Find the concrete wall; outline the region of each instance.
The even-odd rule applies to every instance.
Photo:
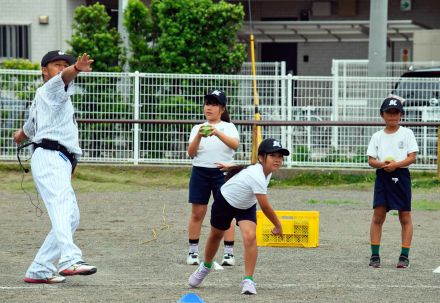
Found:
[[[0,19],[0,24],[15,24],[30,25],[30,49],[31,61],[36,62],[40,62],[41,58],[47,51],[56,49],[67,50],[69,47],[66,41],[71,37],[71,25],[73,18],[73,12],[76,6],[83,4],[84,0],[1,0]],[[49,24],[39,24],[39,16],[49,16]]]
[[[30,46],[31,44],[31,60],[37,63],[48,50],[58,49],[67,50],[69,47],[65,40],[70,39],[74,8],[93,0],[0,0],[0,24],[31,24]],[[298,43],[297,61],[298,65],[298,75],[330,75],[330,68],[332,59],[368,59],[368,43]],[[400,11],[400,0],[388,0],[389,5],[388,14],[390,20],[410,19],[433,28],[440,28],[440,1],[420,0],[412,0],[412,11]],[[252,0],[252,20],[260,20],[266,18],[298,18],[301,10],[311,10],[313,6],[313,1],[289,0]],[[340,3],[351,0],[320,0],[320,2],[331,1],[331,15],[327,17],[318,17],[310,15],[311,20],[368,20],[370,12],[370,0],[352,0],[356,2],[356,15],[347,17],[340,16],[339,7]],[[415,60],[420,57],[415,57],[422,47],[413,50],[411,42],[399,42],[388,46],[387,53],[388,60],[400,61],[402,48],[409,49],[409,60]],[[49,25],[40,25],[37,18],[42,15],[49,15]],[[247,1],[228,0],[232,3],[242,3],[245,11],[249,10]],[[99,0],[104,4],[110,4],[117,0]],[[309,62],[303,62],[304,55],[309,55]],[[257,45],[257,59],[259,59],[259,46]]]
[[[428,30],[422,31],[417,32],[414,36],[414,60],[421,61],[440,61],[440,30]]]
[[[298,75],[322,75],[326,76],[331,74],[331,63],[332,59],[368,59],[368,43],[351,42],[353,43],[298,43],[297,65]],[[312,11],[313,1],[254,0],[251,7],[252,11],[252,20],[258,20],[277,17],[294,20],[298,18],[301,10],[310,10],[310,20],[369,20],[370,16],[370,0],[352,0],[356,2],[356,14],[350,17],[340,16],[339,11],[339,4],[345,2],[336,0],[331,1],[331,15],[327,17],[322,16],[318,17],[314,16]],[[420,0],[412,0],[412,9],[409,11],[401,11],[400,6],[400,0],[388,0],[388,16],[389,20],[412,20],[417,23],[433,28],[440,28],[440,1]],[[416,61],[418,57],[413,57],[424,48],[413,49],[413,43],[410,41],[406,42],[395,42],[388,45],[387,50],[387,61],[402,61],[404,56],[402,56],[403,50],[408,51],[407,61]],[[248,6],[246,1],[228,1],[230,2],[241,2],[247,12]],[[303,61],[305,55],[309,55],[309,62]],[[320,2],[326,2],[326,0],[320,0]],[[259,58],[259,52],[256,57]]]

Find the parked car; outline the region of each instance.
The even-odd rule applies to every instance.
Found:
[[[410,70],[401,75],[400,80],[396,83],[392,93],[405,99],[404,107],[439,106],[440,92],[440,67],[435,68],[419,69]]]
[[[416,122],[436,122],[440,121],[440,67],[422,69],[414,69],[404,73],[396,84],[392,94],[398,95],[405,99],[404,105],[405,114],[401,121]],[[413,127],[413,130],[421,146],[421,152],[426,155],[430,154],[435,156],[437,144],[437,127]]]

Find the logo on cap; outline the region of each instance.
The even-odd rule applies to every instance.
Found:
[[[397,106],[397,104],[398,100],[393,99],[389,101],[389,106]]]
[[[281,148],[282,147],[280,142],[275,140],[273,142],[273,147],[280,147]]]
[[[218,90],[215,90],[210,93],[214,95],[220,96],[222,92]]]
[[[61,55],[65,55],[65,52],[59,51],[58,54]]]

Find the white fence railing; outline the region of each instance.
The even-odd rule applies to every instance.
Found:
[[[333,59],[332,62],[332,75],[340,77],[368,77],[368,60],[349,60]],[[417,68],[440,67],[440,61],[415,61],[413,62],[386,62],[386,77],[398,77],[411,68],[419,69]]]
[[[228,108],[232,120],[252,120],[254,113],[252,95],[252,75],[201,75],[122,73],[83,73],[76,80],[77,95],[72,96],[78,119],[136,119],[203,120],[202,105],[204,95],[209,89],[219,88],[225,91],[228,97]],[[273,76],[256,76],[262,120],[291,121],[380,121],[379,106],[383,99],[393,88],[398,78],[336,77],[304,77],[288,75]],[[109,163],[144,163],[187,164],[191,162],[186,153],[188,138],[192,125],[176,124],[166,124],[80,123],[80,143],[84,153],[81,161]],[[286,161],[287,166],[341,167],[367,167],[365,152],[372,133],[381,127],[327,126],[263,126],[263,136],[279,138],[293,154]],[[13,132],[23,124],[36,87],[41,85],[40,71],[0,70],[0,160],[16,160],[16,146],[12,139]],[[417,163],[414,167],[422,169],[435,169],[437,150],[437,128],[432,126],[412,127],[421,148]],[[251,126],[239,125],[241,143],[236,155],[237,162],[248,163],[251,155]],[[415,117],[421,121],[439,121],[440,107],[414,107]]]

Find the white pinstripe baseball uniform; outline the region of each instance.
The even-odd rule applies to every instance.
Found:
[[[83,259],[81,251],[73,242],[73,235],[79,223],[80,214],[74,191],[71,184],[71,175],[72,165],[65,155],[59,151],[37,148],[32,155],[31,164],[33,179],[44,202],[52,224],[52,228],[38,252],[34,260],[26,272],[26,277],[37,279],[42,279],[50,277],[57,272],[65,269]],[[78,130],[74,115],[74,109],[70,97],[75,92],[72,84],[65,86],[60,72],[37,90],[35,98],[31,106],[28,119],[23,126],[23,130],[27,137],[35,143],[39,143],[43,138],[57,141],[66,147],[68,151],[79,156],[82,152],[79,146],[78,137]],[[58,266],[53,265],[58,260]]]

